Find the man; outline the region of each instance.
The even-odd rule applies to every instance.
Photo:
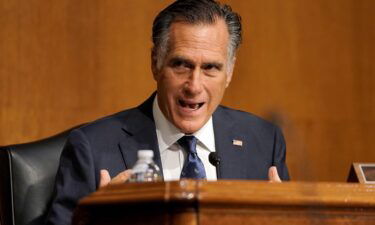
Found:
[[[56,193],[48,220],[49,224],[69,224],[75,206],[78,200],[100,187],[111,184],[125,182],[131,174],[130,170],[137,159],[137,149],[153,149],[156,163],[162,168],[164,180],[176,180],[182,177],[191,178],[201,178],[210,180],[223,179],[257,179],[279,181],[278,171],[282,180],[289,180],[285,159],[285,143],[280,130],[275,126],[251,114],[234,110],[219,106],[225,91],[231,81],[235,59],[235,54],[241,41],[241,25],[239,15],[233,12],[229,6],[222,5],[212,0],[178,0],[165,9],[154,19],[153,30],[152,71],[158,90],[147,100],[139,106],[99,120],[73,131],[70,135],[62,155],[56,182]],[[208,161],[208,155],[215,151],[221,161],[218,169]]]

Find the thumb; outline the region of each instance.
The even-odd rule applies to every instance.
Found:
[[[104,170],[100,170],[100,177],[99,188],[101,188],[107,185],[108,185],[111,180],[111,178],[107,170],[103,169]]]
[[[280,183],[282,182],[278,174],[276,166],[271,166],[269,169],[268,173],[269,181],[272,182],[276,182]]]

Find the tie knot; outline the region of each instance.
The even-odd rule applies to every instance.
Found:
[[[178,140],[178,142],[181,146],[182,147],[189,153],[196,153],[196,149],[197,139],[195,136],[186,136],[186,135],[184,136]]]

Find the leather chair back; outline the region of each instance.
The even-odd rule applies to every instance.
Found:
[[[7,146],[0,148],[0,225],[38,225],[43,224],[51,202],[51,198],[53,191],[55,179],[59,163],[59,159],[66,140],[69,133],[73,128],[58,135],[45,139],[30,143]]]

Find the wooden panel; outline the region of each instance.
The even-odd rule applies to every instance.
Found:
[[[180,203],[192,207],[196,205],[198,200],[200,206],[204,207],[222,204],[229,206],[237,207],[253,205],[260,206],[304,206],[317,207],[321,206],[330,207],[359,207],[371,209],[375,209],[375,199],[374,195],[375,188],[375,184],[361,184],[337,182],[285,182],[281,183],[262,181],[236,181],[224,180],[213,182],[188,179],[183,179],[179,181],[162,182],[126,183],[106,186],[87,196],[80,200],[79,205],[83,207],[90,207],[94,205],[100,206],[105,206],[109,204],[118,204],[141,205],[145,203],[151,204],[161,202]]]
[[[141,209],[149,214],[153,213],[155,209],[166,209],[157,213],[156,219],[163,216],[172,218],[176,215],[187,214],[186,220],[177,221],[172,224],[220,224],[224,225],[233,224],[357,224],[372,224],[375,219],[375,199],[373,195],[375,186],[371,185],[336,183],[313,183],[293,182],[279,183],[257,182],[241,182],[225,181],[211,182],[185,180],[176,182],[138,183],[130,183],[103,188],[80,201],[78,211],[87,213],[85,219],[89,219],[94,224],[102,219],[102,215],[103,209],[111,209],[106,216],[111,219],[114,214],[116,218],[112,224],[151,224],[133,214],[128,210]],[[117,215],[116,210],[127,208],[122,214]],[[77,213],[74,221],[81,221]],[[94,221],[89,218],[96,218]]]
[[[244,32],[244,42],[238,56],[234,77],[224,99],[226,105],[255,113],[280,124],[284,131],[288,145],[288,162],[293,180],[345,181],[352,161],[370,162],[375,160],[375,152],[372,146],[372,140],[375,135],[375,41],[375,0],[322,0],[256,1],[226,0],[243,16]],[[0,145],[26,142],[49,136],[75,125],[130,107],[137,105],[155,89],[150,70],[150,38],[152,21],[157,12],[172,1],[128,0],[83,0],[79,1],[69,0],[52,1],[30,0],[0,0],[0,125]]]
[[[152,20],[157,11],[167,3],[149,5],[147,1],[107,1],[91,0],[75,1],[71,0],[51,1],[30,0],[25,1],[1,0],[0,11],[2,28],[0,32],[0,72],[1,76],[0,91],[1,122],[0,145],[29,141],[48,136],[67,128],[125,108],[137,105],[151,93],[155,87],[151,74],[149,58],[151,45],[150,37]]]
[[[233,6],[242,13],[245,30],[245,41],[239,53],[237,66],[232,84],[226,94],[225,104],[253,112],[274,121],[282,126],[287,140],[288,148],[288,161],[292,179],[300,180],[345,181],[352,161],[375,162],[375,152],[372,146],[372,140],[375,135],[374,127],[375,123],[375,49],[375,17],[372,13],[375,9],[375,1],[354,1],[350,0],[332,1],[235,1]]]
[[[208,209],[200,214],[200,225],[211,225],[213,220],[218,225],[229,225],[233,224],[250,225],[254,224],[271,225],[288,225],[292,224],[297,225],[319,225],[323,224],[328,225],[340,225],[344,224],[357,225],[371,225],[375,219],[375,217],[369,213],[357,212],[336,212],[332,211],[326,214],[324,210],[320,210],[315,208],[308,211],[302,211],[287,209],[289,210],[281,209],[268,210],[260,209],[253,209],[250,211],[241,211],[230,209],[215,209]]]

